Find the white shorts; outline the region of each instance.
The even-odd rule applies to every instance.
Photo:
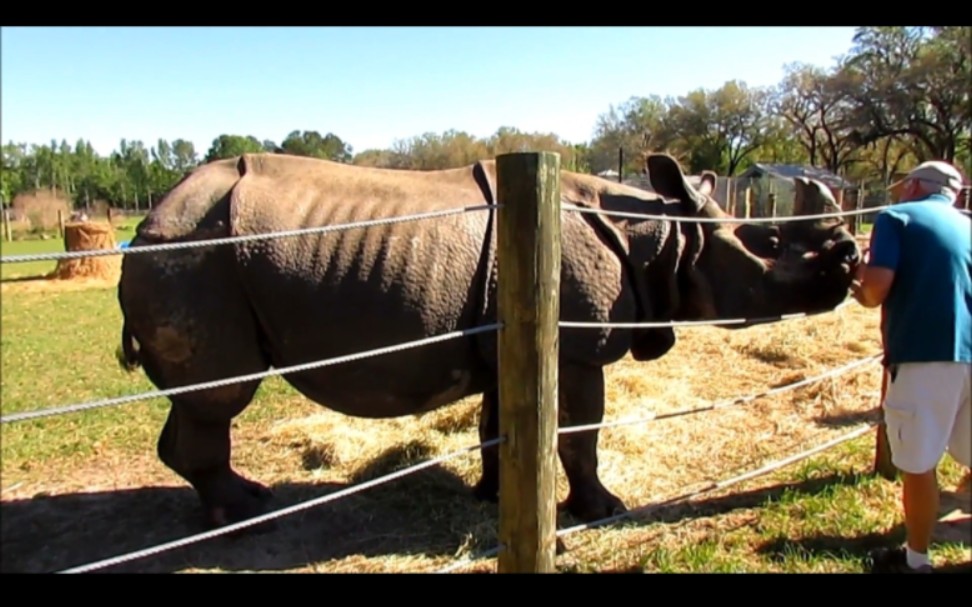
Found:
[[[972,465],[972,418],[969,413],[972,408],[972,364],[952,362],[899,363],[894,379],[889,378],[884,408],[888,439],[894,465],[904,472],[919,474],[936,468],[946,451],[959,463],[967,467]]]

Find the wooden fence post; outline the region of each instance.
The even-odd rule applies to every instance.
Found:
[[[546,573],[555,572],[556,522],[556,467],[561,254],[560,209],[560,155],[550,152],[504,154],[496,157],[497,187],[499,200],[497,241],[498,259],[498,315],[501,326],[498,337],[499,391],[499,431],[504,440],[500,445],[499,536],[498,573]]]
[[[727,176],[725,183],[725,209],[728,214],[734,215],[733,194],[732,196],[733,184],[733,180],[732,176]]]
[[[880,394],[879,410],[880,420],[878,424],[876,435],[875,455],[873,472],[888,480],[894,480],[897,475],[897,468],[893,463],[888,440],[886,424],[884,420],[884,405],[889,379],[888,372],[882,368],[882,382]]]
[[[726,194],[727,198],[727,213],[731,216],[736,216],[736,189],[737,185],[731,176],[727,180],[728,184]]]

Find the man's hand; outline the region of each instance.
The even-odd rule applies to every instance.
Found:
[[[855,268],[855,273],[850,286],[852,297],[863,305],[863,299],[862,284],[869,259],[869,248],[865,248],[862,252],[861,260]]]
[[[867,266],[870,260],[869,248],[863,251],[862,260],[856,269],[854,279],[851,284],[851,294],[861,305],[871,308],[879,306],[883,303],[891,287],[894,277],[894,271],[884,268]]]

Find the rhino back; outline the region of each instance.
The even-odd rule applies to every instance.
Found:
[[[287,366],[383,347],[474,326],[480,322],[483,251],[489,214],[485,210],[456,215],[336,231],[258,240],[237,244],[236,253],[242,281],[262,327],[274,366]],[[399,216],[486,202],[469,169],[435,173],[379,171],[314,162],[293,162],[288,165],[280,159],[268,159],[269,165],[247,166],[230,197],[231,226],[235,234],[254,234]],[[458,339],[308,371],[290,379],[304,394],[345,412],[363,415],[407,414],[430,408],[483,389],[484,373],[470,339]]]

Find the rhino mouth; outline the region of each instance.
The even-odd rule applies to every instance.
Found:
[[[767,314],[804,312],[817,313],[831,309],[847,297],[853,278],[862,259],[860,250],[855,240],[838,236],[838,239],[828,240],[815,247],[805,249],[795,245],[781,250],[779,256],[767,258],[766,290],[768,297],[765,302],[771,310],[764,310]]]
[[[855,273],[862,260],[861,253],[857,243],[852,239],[843,239],[835,242],[831,241],[825,244],[824,249],[817,257],[821,259],[825,267],[822,273],[827,274],[827,265],[833,269],[828,273],[842,275],[851,276]]]

